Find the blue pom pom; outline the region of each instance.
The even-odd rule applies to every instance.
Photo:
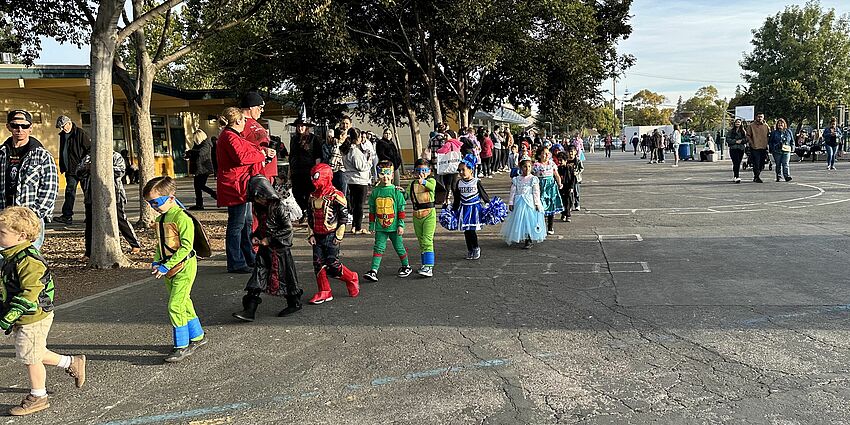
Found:
[[[441,226],[448,230],[458,230],[459,226],[457,214],[450,208],[446,208],[441,210],[439,217],[439,222]]]
[[[482,215],[484,223],[488,225],[494,225],[503,222],[508,214],[508,206],[498,197],[493,197]]]

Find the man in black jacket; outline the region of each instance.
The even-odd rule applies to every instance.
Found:
[[[397,186],[400,184],[400,175],[403,166],[401,157],[398,149],[392,139],[393,133],[389,129],[385,129],[383,133],[383,138],[377,141],[376,146],[376,153],[379,161],[384,161],[384,160],[392,162],[395,172],[394,170],[393,184]]]
[[[80,162],[90,152],[91,142],[89,136],[83,129],[76,126],[69,117],[62,115],[57,118],[56,128],[60,129],[59,138],[59,163],[60,173],[64,173],[66,183],[62,215],[53,220],[71,225],[73,219],[73,214],[78,182],[76,175],[76,170]]]

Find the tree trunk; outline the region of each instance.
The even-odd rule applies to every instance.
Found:
[[[153,210],[149,208],[145,199],[141,196],[144,185],[157,175],[155,168],[154,144],[150,108],[155,71],[146,52],[143,55],[146,62],[139,72],[140,88],[139,103],[132,106],[138,118],[139,140],[139,192],[140,217],[136,225],[141,228],[147,228],[154,220]]]
[[[427,74],[423,75],[423,81],[429,91],[429,99],[431,103],[433,116],[434,126],[436,128],[438,124],[444,122],[441,105],[437,91],[437,87],[436,72],[431,70],[429,65],[429,70]]]
[[[417,114],[412,102],[411,89],[409,78],[409,74],[405,72],[404,81],[403,96],[404,106],[408,116],[408,120],[411,130],[412,143],[414,154],[414,162],[422,152],[421,133]]]
[[[460,123],[461,129],[471,126],[470,107],[467,105],[460,105],[458,112],[458,118]]]
[[[89,264],[96,268],[111,268],[125,266],[128,262],[122,251],[118,229],[113,168],[113,127],[112,118],[113,108],[112,79],[112,68],[116,47],[116,31],[122,3],[112,0],[100,1],[97,18],[92,31],[90,60],[91,72],[91,92],[92,138],[94,142],[91,149],[92,163],[90,187],[92,202],[92,250]]]

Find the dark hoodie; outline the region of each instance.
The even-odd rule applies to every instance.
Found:
[[[293,232],[289,212],[282,199],[289,196],[288,192],[282,195],[278,193],[268,179],[262,175],[256,175],[249,180],[248,187],[248,201],[252,202],[253,208],[257,217],[258,225],[252,236],[261,240],[265,238],[269,238],[269,248],[273,249],[288,248],[292,246]],[[265,201],[264,204],[256,201],[261,199]]]

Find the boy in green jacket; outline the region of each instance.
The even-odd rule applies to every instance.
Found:
[[[206,343],[205,335],[194,308],[190,295],[197,271],[197,258],[194,250],[195,228],[193,220],[186,213],[175,197],[177,184],[169,177],[160,177],[151,180],[144,187],[143,194],[149,205],[157,212],[161,214],[156,220],[155,226],[158,241],[151,273],[158,279],[165,277],[165,283],[169,292],[168,311],[173,330],[174,347],[172,353],[163,360],[170,363],[181,361],[193,353],[198,348]]]
[[[433,269],[435,260],[433,240],[436,228],[437,216],[434,203],[436,192],[437,182],[430,174],[429,161],[419,158],[415,164],[415,175],[405,195],[410,198],[413,208],[413,219],[414,229],[420,248],[422,265],[418,272],[420,276],[429,277],[433,276]]]
[[[45,365],[60,367],[75,379],[76,387],[81,389],[86,379],[86,357],[61,355],[48,350],[46,342],[54,317],[53,309],[54,285],[51,273],[42,255],[31,243],[40,237],[41,227],[40,219],[29,208],[14,206],[0,211],[0,246],[2,250],[2,285],[0,289],[0,328],[7,334],[13,333],[17,358],[27,366],[31,389],[20,405],[12,407],[8,413],[13,416],[27,415],[49,408],[46,386],[46,374]]]
[[[364,278],[374,282],[378,281],[377,274],[388,239],[391,241],[401,261],[401,267],[398,272],[399,277],[408,277],[412,272],[402,238],[405,227],[404,221],[405,215],[405,200],[403,190],[392,184],[394,168],[390,161],[384,160],[378,163],[379,183],[369,196],[369,217],[370,229],[375,235],[375,242],[371,270],[364,274]]]

